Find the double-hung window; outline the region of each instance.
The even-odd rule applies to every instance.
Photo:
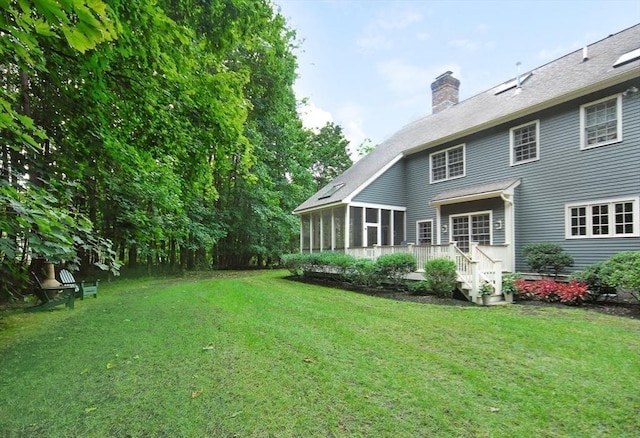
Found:
[[[632,237],[640,237],[640,215],[639,198],[606,200],[579,204],[567,204],[565,213],[566,233],[566,239],[589,238]]]
[[[417,227],[418,245],[433,245],[433,224],[432,220],[426,220],[424,221],[417,221]]]
[[[580,117],[581,115],[581,149],[587,149],[605,145],[622,141],[622,103],[621,94],[603,99],[587,104],[581,106]]]
[[[465,173],[465,149],[463,144],[438,152],[432,153],[430,156],[430,179],[432,183],[456,178],[463,177]]]
[[[510,130],[510,143],[511,165],[521,164],[537,160],[539,159],[539,121],[535,121],[533,122],[515,127]]]

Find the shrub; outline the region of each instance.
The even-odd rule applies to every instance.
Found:
[[[546,280],[528,281],[519,279],[514,281],[514,284],[521,296],[525,298],[533,298],[543,301],[552,302],[559,301],[566,304],[580,304],[584,299],[587,294],[587,284],[574,281],[567,283],[563,283],[552,280],[544,279]]]
[[[428,289],[432,292],[439,296],[445,297],[449,297],[453,296],[453,291],[457,282],[456,263],[450,259],[444,258],[435,258],[426,262],[424,266],[424,276],[426,280]]]
[[[352,256],[343,253],[331,252],[325,252],[321,253],[293,254],[286,254],[281,257],[283,267],[287,269],[295,276],[313,276],[314,273],[333,272],[344,278],[348,268],[356,259]]]
[[[616,293],[616,288],[609,283],[609,279],[605,276],[603,270],[604,266],[604,262],[600,262],[589,266],[583,270],[573,273],[571,278],[577,282],[586,284],[588,288],[589,296],[594,301],[605,295],[614,294]]]
[[[332,254],[329,258],[330,262],[342,279],[344,279],[349,268],[357,259],[353,256],[342,253],[329,253]]]
[[[414,295],[426,295],[429,291],[430,293],[429,284],[425,281],[411,281],[407,283],[407,288],[409,292],[410,293]]]
[[[621,252],[614,255],[604,262],[601,271],[606,283],[614,287],[636,292],[640,291],[640,251],[635,251],[631,252]]]
[[[377,275],[376,275],[374,262],[368,259],[357,259],[349,265],[346,271],[345,279],[354,285],[360,287],[371,287],[377,283]]]
[[[588,286],[584,283],[579,283],[573,280],[568,283],[561,284],[560,283],[556,293],[559,298],[560,302],[567,304],[580,304],[588,294]]]
[[[553,274],[556,279],[558,274],[568,267],[573,265],[574,261],[572,256],[563,249],[560,245],[552,243],[535,243],[524,246],[523,254],[525,258],[525,263],[529,266],[536,272],[542,274]]]
[[[417,263],[415,258],[412,254],[404,253],[397,253],[395,254],[389,254],[380,256],[375,263],[375,267],[376,273],[380,279],[385,279],[391,282],[394,287],[399,287],[405,283],[407,274],[415,271],[417,267]]]
[[[285,254],[281,256],[282,266],[289,271],[292,275],[297,276],[302,276],[303,272],[302,268],[306,254],[301,254]]]

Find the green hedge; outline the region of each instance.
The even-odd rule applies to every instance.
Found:
[[[289,254],[282,256],[282,265],[295,276],[314,277],[323,276],[327,273],[333,274],[340,280],[348,282],[360,287],[371,287],[389,284],[396,288],[405,288],[406,275],[416,270],[417,262],[413,255],[405,253],[392,254],[380,256],[375,262],[367,259],[359,259],[343,253],[325,252],[321,253],[299,254]]]

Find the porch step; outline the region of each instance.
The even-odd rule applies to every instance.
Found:
[[[483,303],[482,296],[477,296],[476,300],[471,299],[470,292],[471,294],[471,289],[466,286],[462,283],[458,281],[458,289],[467,299],[469,301],[479,305],[484,305]],[[498,295],[492,295],[489,300],[488,306],[504,305],[511,304],[511,303],[505,300],[504,295],[500,294]]]

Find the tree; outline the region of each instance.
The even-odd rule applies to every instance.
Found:
[[[317,190],[319,190],[346,170],[353,164],[348,154],[348,148],[349,144],[348,140],[344,137],[341,126],[337,125],[332,122],[328,122],[317,134],[310,133],[309,144],[309,148],[312,160],[311,171],[314,177]]]
[[[360,158],[366,155],[374,150],[377,146],[373,144],[372,140],[368,138],[364,140],[363,140],[359,146],[357,148],[357,157]]]

